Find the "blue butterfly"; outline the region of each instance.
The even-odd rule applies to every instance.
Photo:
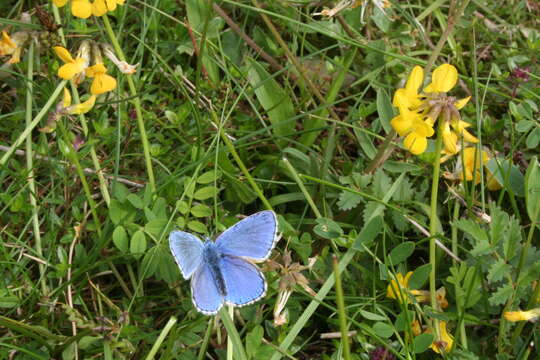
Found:
[[[186,280],[191,278],[192,301],[199,312],[208,315],[215,315],[225,303],[236,306],[243,306],[251,304],[259,300],[265,295],[267,286],[264,276],[253,263],[263,261],[267,259],[279,238],[276,214],[272,211],[261,211],[242,220],[231,227],[218,236],[215,242],[208,240],[203,243],[197,236],[181,231],[173,231],[169,237],[170,248],[183,276]]]

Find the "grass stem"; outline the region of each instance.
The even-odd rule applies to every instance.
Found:
[[[339,269],[338,259],[335,253],[332,258],[332,262],[335,281],[336,299],[338,311],[339,320],[341,336],[341,341],[343,348],[343,360],[350,360],[351,358],[348,331],[347,318],[345,305],[344,296]]]
[[[133,104],[134,104],[137,121],[137,125],[140,133],[147,174],[150,187],[155,194],[156,189],[156,185],[152,163],[149,147],[149,142],[143,118],[141,102],[132,76],[126,76],[130,93],[133,98]],[[114,48],[118,56],[121,61],[126,61],[126,58],[120,46],[115,33],[112,28],[107,15],[102,16],[105,29]]]

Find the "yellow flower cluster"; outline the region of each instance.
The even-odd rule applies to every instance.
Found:
[[[443,64],[433,71],[431,83],[424,88],[422,92],[418,92],[424,81],[424,70],[419,66],[414,67],[407,80],[405,87],[397,90],[394,95],[393,103],[399,110],[399,114],[391,120],[391,125],[400,136],[405,137],[404,145],[412,154],[419,155],[427,149],[427,138],[431,137],[435,132],[433,128],[438,119],[442,118],[441,129],[445,154],[456,154],[460,147],[460,140],[471,143],[475,143],[479,141],[465,129],[471,125],[462,120],[459,111],[469,102],[470,97],[459,100],[446,94],[456,85],[458,78],[457,68],[449,64]]]
[[[430,300],[430,292],[423,290],[415,290],[409,288],[409,280],[413,273],[411,270],[404,276],[400,273],[396,274],[395,279],[391,280],[387,288],[387,297],[397,300],[400,304],[405,305],[409,303],[409,299],[413,298],[419,303],[428,303]],[[447,330],[445,321],[438,321],[438,332],[439,338],[434,340],[430,347],[436,352],[439,353],[443,352],[448,353],[452,348],[454,340]],[[448,302],[446,298],[446,291],[444,287],[442,287],[436,291],[436,297],[439,312],[448,307]],[[416,336],[420,335],[421,331],[421,326],[418,320],[414,320],[411,325],[413,333]],[[424,332],[429,333],[433,331],[429,328]]]
[[[74,58],[65,47],[58,46],[54,47],[54,50],[57,55],[65,64],[58,69],[58,76],[65,80],[75,79],[78,84],[87,76],[93,79],[90,89],[91,95],[99,95],[110,91],[116,88],[116,82],[115,78],[107,74],[107,69],[102,61],[101,55],[97,46],[94,46],[94,66],[89,66],[90,59],[89,52],[89,43],[83,42],[80,48],[79,54]]]
[[[102,16],[109,12],[114,11],[117,7],[117,5],[123,5],[125,2],[125,0],[95,0],[91,3],[90,0],[70,0],[71,4],[71,12],[73,16],[84,19],[88,18],[92,15],[97,16]],[[61,7],[65,6],[68,2],[68,0],[52,0],[57,7]]]

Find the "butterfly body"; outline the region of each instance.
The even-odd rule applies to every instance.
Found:
[[[204,244],[203,253],[203,261],[207,264],[217,289],[220,294],[225,297],[227,294],[225,283],[222,272],[220,266],[220,262],[223,255],[219,251],[216,246],[214,242],[210,241],[206,241]]]
[[[215,242],[208,240],[203,243],[200,239],[193,235],[182,231],[173,231],[170,235],[169,239],[171,251],[185,280],[191,279],[192,301],[199,312],[209,315],[216,314],[223,305],[243,306],[251,304],[265,296],[267,286],[263,275],[253,262],[266,261],[278,239],[277,232],[277,219],[274,211],[262,211],[242,220],[218,236]]]

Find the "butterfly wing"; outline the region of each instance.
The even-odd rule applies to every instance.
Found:
[[[191,281],[192,299],[193,303],[199,312],[208,315],[215,315],[223,305],[223,297],[219,292],[211,272],[210,268],[207,263],[203,262],[195,272]]]
[[[216,244],[221,253],[227,255],[250,258],[256,261],[262,261],[268,258],[274,246],[278,239],[277,232],[277,218],[275,212],[266,210],[256,213],[242,220],[231,227],[221,234],[216,240]]]
[[[183,276],[186,280],[190,278],[201,263],[202,259],[204,246],[200,239],[193,235],[182,231],[173,231],[169,237],[169,243],[171,251],[181,271]]]
[[[226,290],[225,301],[230,304],[238,306],[248,305],[258,300],[264,296],[266,292],[266,282],[263,275],[256,266],[243,259],[237,257],[224,255],[220,259],[220,268],[225,284]]]

